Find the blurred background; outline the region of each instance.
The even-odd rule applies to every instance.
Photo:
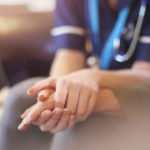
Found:
[[[23,80],[31,77],[40,76],[47,76],[50,68],[53,57],[52,47],[51,42],[50,31],[53,25],[53,12],[55,8],[55,0],[0,0],[0,107],[2,107],[5,98],[8,92],[9,87],[13,86],[15,84]]]

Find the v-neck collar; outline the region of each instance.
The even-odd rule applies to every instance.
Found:
[[[126,6],[131,2],[134,0],[117,0],[117,4],[116,9],[118,13]]]
[[[116,9],[114,11],[110,9],[109,5],[107,0],[99,0],[100,4],[106,8],[107,8],[114,13],[118,13],[126,6],[131,2],[134,0],[117,0]]]

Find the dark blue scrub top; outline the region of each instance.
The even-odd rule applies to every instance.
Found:
[[[54,38],[53,43],[56,51],[62,48],[81,50],[79,51],[85,51],[85,43],[87,36],[90,36],[92,41],[91,31],[88,11],[87,6],[88,6],[87,1],[88,0],[57,0],[56,6],[55,17],[55,26],[53,30],[52,29],[52,34]],[[114,11],[111,10],[106,0],[99,0],[100,14],[100,24],[101,36],[100,34],[101,40],[100,53],[112,29],[117,18],[117,14],[130,2],[132,2],[131,10],[125,27],[131,26],[135,27],[138,15],[139,15],[139,11],[141,0],[118,0],[116,10]],[[112,61],[109,69],[117,69],[130,68],[135,61],[145,61],[150,62],[150,1],[148,0],[148,7],[147,5],[148,10],[147,10],[143,25],[142,30],[140,37],[139,42],[136,48],[136,51],[133,56],[130,60],[124,63],[119,63],[112,59]],[[132,36],[128,38],[124,35],[122,37],[120,49],[121,51],[126,52],[128,49],[131,42]]]

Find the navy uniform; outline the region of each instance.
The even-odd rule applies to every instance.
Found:
[[[91,116],[88,120],[75,126],[75,128],[71,131],[59,133],[53,136],[48,133],[42,133],[36,126],[30,126],[27,131],[21,133],[17,131],[17,127],[21,121],[20,116],[24,111],[27,108],[35,102],[36,97],[27,97],[24,91],[30,87],[40,79],[31,79],[20,83],[12,89],[5,104],[4,115],[1,126],[0,134],[0,150],[48,150],[50,145],[50,150],[116,150],[133,150],[150,149],[150,138],[149,129],[150,119],[149,115],[150,111],[150,103],[149,99],[150,95],[149,90],[150,86],[148,85],[134,87],[130,87],[126,89],[113,89],[115,93],[127,112],[127,116],[119,118],[104,115],[100,114]],[[63,48],[79,50],[86,53],[85,43],[88,35],[91,37],[91,41],[93,41],[87,7],[87,0],[57,0],[57,8],[55,14],[55,27],[52,31],[52,35],[54,36],[54,48],[56,51]],[[132,59],[124,63],[119,63],[113,60],[109,68],[110,69],[130,68],[134,61],[143,61],[150,62],[150,12],[149,1],[148,3],[148,9],[145,17],[141,35],[135,52]],[[101,35],[100,33],[101,43],[99,51],[100,53],[112,29],[117,17],[117,14],[127,5],[130,0],[118,0],[116,11],[111,10],[105,0],[101,0],[99,1],[101,24]],[[133,0],[132,7],[126,26],[127,27],[133,28],[136,22],[140,5],[139,0]],[[121,46],[121,50],[124,51],[128,48],[131,41],[132,35],[129,36],[125,34],[122,37]],[[21,98],[21,104],[19,103]]]
[[[54,46],[56,51],[62,48],[79,50],[85,52],[85,46],[86,36],[90,37],[92,42],[92,34],[89,16],[87,0],[57,0],[57,8],[55,14],[55,27],[52,31],[52,35],[54,36]],[[114,11],[110,9],[106,0],[99,0],[100,14],[100,26],[101,34],[100,32],[101,43],[99,51],[100,56],[103,47],[113,28],[116,21],[118,15],[123,8],[131,2],[131,7],[129,15],[121,37],[121,42],[120,49],[122,52],[126,52],[130,46],[133,35],[133,31],[135,27],[139,13],[140,6],[141,4],[141,0],[118,0],[116,8]],[[136,48],[136,51],[130,60],[124,63],[119,63],[112,59],[109,69],[117,69],[130,68],[135,61],[143,61],[150,62],[150,3],[148,0],[146,16],[145,16],[143,25],[138,44]],[[94,48],[94,43],[93,46]]]
[[[116,117],[106,116],[102,114],[95,115],[95,114],[82,123],[80,123],[71,131],[59,133],[55,134],[52,146],[52,150],[133,150],[150,149],[150,136],[149,127],[146,125],[150,123],[149,114],[149,103],[148,96],[149,90],[148,85],[141,87],[142,86],[124,88],[118,89],[113,89],[125,111],[127,112],[127,116],[121,117],[122,118]],[[57,42],[55,49],[56,50],[63,48],[70,49],[74,49],[85,52],[85,45],[86,37],[92,32],[91,30],[87,8],[87,0],[57,0],[57,7],[55,15],[55,21],[56,27],[53,29],[52,34]],[[135,61],[141,61],[150,62],[150,3],[148,3],[148,9],[145,17],[143,26],[139,41],[137,46],[136,51],[130,60],[124,63],[119,63],[112,59],[109,69],[119,69],[130,68]],[[99,49],[100,53],[115,23],[118,13],[132,0],[118,0],[116,11],[112,11],[107,4],[106,0],[99,0],[100,13],[101,23],[101,35],[102,44]],[[131,31],[135,26],[139,12],[140,4],[140,0],[133,0],[130,13],[125,28],[129,28],[124,34],[121,38],[121,45],[120,47],[121,51],[126,51],[129,47],[132,37]]]

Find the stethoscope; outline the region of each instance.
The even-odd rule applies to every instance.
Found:
[[[118,62],[122,63],[128,61],[133,55],[136,49],[136,47],[138,43],[144,19],[146,13],[147,5],[147,0],[142,0],[141,4],[137,21],[137,23],[133,32],[133,37],[130,45],[129,48],[126,53],[122,54],[120,54],[118,50],[119,50],[120,46],[120,41],[123,29],[127,21],[130,10],[130,5],[127,6],[119,13],[118,18],[111,33],[110,34],[103,48],[102,53],[100,57],[101,62],[100,63],[101,68],[106,70],[107,69],[109,68],[112,58],[112,57]],[[99,0],[88,0],[89,16],[90,21],[91,25],[92,36],[93,42],[93,51],[94,55],[97,55],[100,48],[100,30],[99,26],[100,27]]]

